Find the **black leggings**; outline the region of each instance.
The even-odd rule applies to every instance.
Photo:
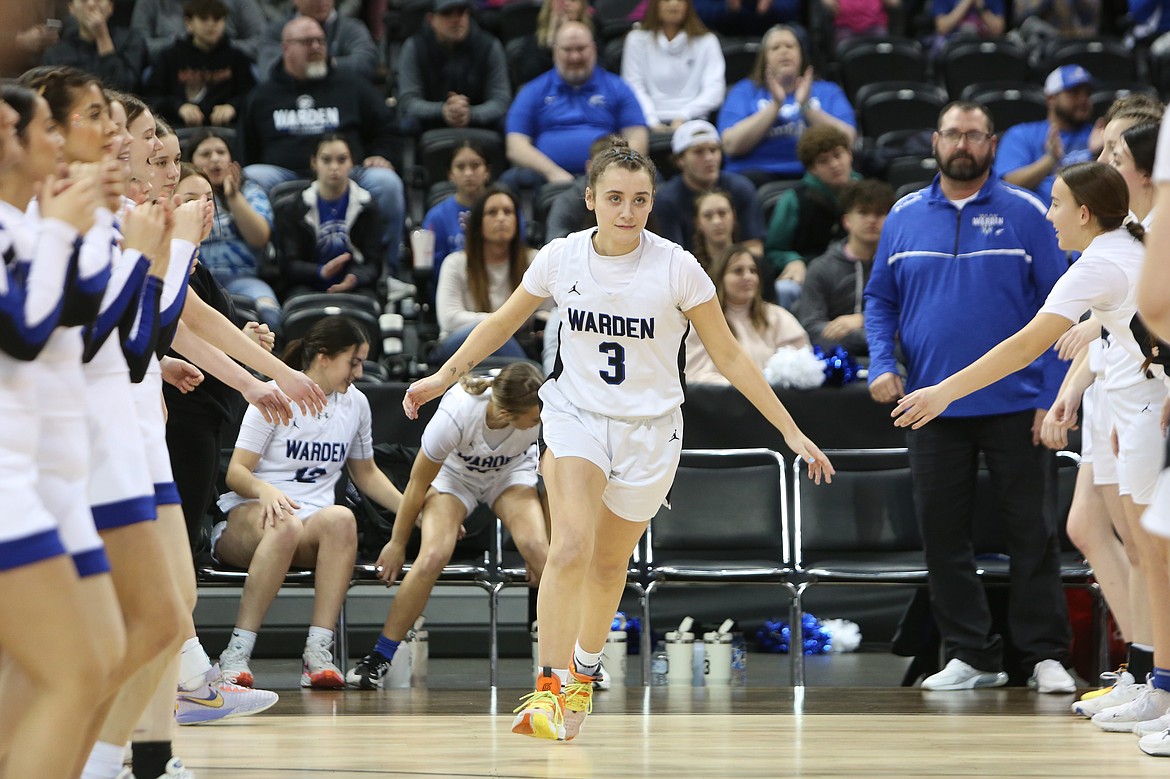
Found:
[[[169,414],[166,430],[166,437],[174,479],[179,493],[193,553],[197,555],[206,548],[208,532],[207,512],[217,493],[217,482],[219,462],[219,438],[222,420],[216,417],[197,413],[179,412]]]

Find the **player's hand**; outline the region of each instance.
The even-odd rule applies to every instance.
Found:
[[[263,324],[253,321],[249,321],[244,326],[243,331],[247,336],[268,352],[273,352],[275,341],[275,336],[272,332],[267,324]]]
[[[43,182],[38,193],[41,215],[45,218],[54,218],[71,226],[80,234],[84,234],[93,226],[95,213],[98,207],[102,205],[103,190],[98,175],[86,175],[79,178],[65,177],[59,178],[50,174]]]
[[[802,433],[798,432],[790,437],[785,436],[785,442],[795,455],[807,464],[809,477],[818,485],[822,482],[831,483],[835,470],[827,456],[810,440]]]
[[[1095,319],[1090,318],[1071,327],[1058,338],[1054,346],[1058,353],[1059,360],[1070,361],[1087,345],[1101,336],[1101,326]]]
[[[1042,422],[1040,435],[1041,443],[1047,448],[1058,451],[1067,447],[1068,431],[1076,428],[1077,417],[1075,404],[1070,407],[1070,401],[1059,395],[1052,406],[1046,413]]]
[[[918,389],[901,399],[891,414],[897,427],[910,427],[915,430],[920,428],[939,415],[949,406],[953,399],[948,396],[939,385]]]
[[[175,240],[183,240],[193,244],[198,245],[203,238],[204,227],[208,225],[207,210],[212,207],[210,201],[202,200],[192,200],[175,207],[172,214],[172,228],[171,237]]]
[[[163,379],[184,394],[191,392],[203,381],[204,375],[197,367],[183,360],[165,355],[160,361],[160,367]]]
[[[396,583],[405,559],[405,549],[397,545],[393,541],[389,541],[382,549],[375,563],[376,577],[388,587]]]
[[[327,403],[326,395],[314,381],[300,371],[296,371],[290,368],[282,377],[274,377],[281,390],[293,401],[297,403],[302,412],[306,415],[310,413],[316,414],[324,410]]]
[[[427,402],[443,394],[449,386],[437,373],[413,382],[405,393],[403,401],[403,409],[409,419],[417,419],[419,408]]]
[[[246,401],[258,409],[267,423],[288,425],[293,419],[291,404],[288,397],[278,388],[256,379],[241,393]]]
[[[872,399],[879,403],[889,403],[899,401],[905,395],[902,379],[897,373],[887,372],[876,377],[869,384],[869,391]]]
[[[287,517],[295,516],[295,510],[300,508],[300,504],[287,496],[281,491],[270,485],[266,484],[260,488],[258,499],[261,505],[261,529],[271,524],[273,528],[277,527],[278,522]]]

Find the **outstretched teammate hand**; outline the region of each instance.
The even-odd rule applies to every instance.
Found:
[[[442,395],[450,385],[436,373],[414,382],[406,391],[402,404],[406,415],[410,419],[418,419],[418,409],[427,402]]]
[[[949,406],[953,399],[947,396],[938,385],[934,385],[916,390],[902,398],[891,413],[895,426],[918,429],[942,413]]]
[[[293,401],[297,403],[303,413],[318,413],[325,409],[327,399],[324,393],[316,383],[301,371],[295,371],[290,368],[285,376],[273,377],[283,392]]]
[[[203,381],[204,375],[197,367],[186,361],[165,355],[160,361],[160,367],[163,379],[184,394],[191,392]]]
[[[242,394],[246,401],[258,409],[267,423],[286,425],[292,421],[291,402],[281,390],[257,379],[252,382]]]
[[[405,559],[405,549],[397,545],[392,541],[388,541],[381,551],[375,564],[377,578],[385,583],[387,587],[393,585],[397,580]]]
[[[795,455],[805,462],[808,468],[809,478],[813,479],[815,484],[820,484],[823,478],[825,483],[831,483],[835,470],[827,456],[800,431],[790,437],[785,437],[785,442]]]

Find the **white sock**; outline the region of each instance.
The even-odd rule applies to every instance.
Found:
[[[188,639],[181,648],[179,674],[179,687],[185,691],[193,691],[203,687],[206,683],[207,672],[212,668],[210,659],[201,645],[198,638],[193,637]]]
[[[1156,154],[1152,174],[1153,181],[1157,184],[1170,182],[1170,127],[1167,123],[1163,123],[1159,132],[1156,150]]]
[[[573,657],[577,672],[593,677],[600,668],[602,651],[594,653],[585,651],[578,642],[575,646]]]
[[[253,651],[257,636],[256,632],[241,629],[237,627],[233,629],[231,641],[229,644],[234,642],[242,646],[247,656],[250,657]]]
[[[331,644],[334,637],[334,631],[329,629],[310,625],[308,632],[308,639],[307,643],[312,643],[315,638],[321,639],[324,643]]]
[[[94,745],[83,769],[82,779],[114,779],[123,768],[124,746],[98,741]]]

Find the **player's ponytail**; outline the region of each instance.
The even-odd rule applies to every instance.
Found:
[[[492,402],[498,409],[514,416],[521,415],[540,403],[538,393],[546,378],[537,366],[527,361],[518,361],[506,365],[491,382]]]
[[[351,318],[340,315],[331,315],[318,320],[302,338],[292,340],[286,347],[282,357],[283,361],[296,370],[303,371],[309,368],[317,354],[332,357],[358,345],[368,343],[369,339],[364,328]]]

